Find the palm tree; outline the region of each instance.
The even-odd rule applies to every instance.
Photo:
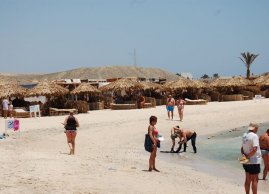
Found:
[[[253,62],[259,54],[253,54],[248,52],[246,53],[241,53],[242,58],[240,57],[239,57],[243,62],[246,66],[247,70],[247,74],[246,75],[248,80],[250,76],[250,67]]]

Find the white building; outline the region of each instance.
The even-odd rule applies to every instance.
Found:
[[[181,76],[188,79],[193,79],[193,75],[191,73],[187,72],[184,72],[180,73]]]

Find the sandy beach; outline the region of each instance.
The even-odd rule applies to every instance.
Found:
[[[214,133],[248,125],[251,120],[260,123],[268,122],[269,108],[269,99],[257,100],[229,102],[211,102],[206,105],[185,105],[184,121],[180,123],[176,109],[174,120],[168,120],[165,106],[159,106],[155,108],[130,110],[108,110],[92,111],[86,114],[77,115],[80,125],[76,141],[76,155],[68,155],[68,148],[62,123],[65,116],[33,118],[20,119],[21,131],[16,133],[10,131],[7,139],[0,140],[0,162],[2,166],[0,176],[0,193],[74,193],[78,194],[83,193],[186,193],[231,194],[244,193],[244,176],[243,169],[238,175],[239,183],[218,173],[214,175],[190,166],[181,164],[181,153],[173,157],[174,163],[164,159],[164,155],[158,151],[156,167],[162,172],[147,172],[149,155],[144,149],[144,136],[147,131],[149,117],[155,114],[158,118],[157,129],[166,138],[160,150],[170,148],[170,130],[172,126],[177,125],[195,130],[198,135],[197,143],[198,155],[194,155],[190,146],[184,156],[193,160],[199,160],[199,136],[209,136]],[[4,119],[0,118],[1,129],[4,133]],[[259,188],[257,193],[266,193]]]

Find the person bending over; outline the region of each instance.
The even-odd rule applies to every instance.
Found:
[[[171,152],[174,153],[175,151],[174,152],[175,143],[175,139],[179,137],[179,126],[176,126],[172,128],[171,131],[171,137],[172,143]]]
[[[183,143],[184,145],[184,150],[182,151],[186,152],[187,142],[187,141],[191,140],[191,142],[193,149],[194,153],[197,153],[196,142],[196,136],[197,136],[196,132],[192,130],[182,129],[179,128],[179,134],[178,132],[179,136],[179,148],[175,151],[178,153],[181,149]]]

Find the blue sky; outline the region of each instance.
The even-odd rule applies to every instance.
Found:
[[[136,60],[137,66],[148,67],[157,67],[173,73],[190,72],[196,77],[200,77],[204,74],[211,76],[215,73],[225,76],[236,75],[245,75],[246,68],[239,58],[241,52],[249,51],[260,55],[251,66],[251,72],[258,74],[269,71],[268,67],[269,63],[269,0],[264,0],[0,0],[0,62],[1,72],[10,73],[48,73],[67,70],[82,67],[94,67],[112,65],[134,65],[134,48],[136,52]]]

